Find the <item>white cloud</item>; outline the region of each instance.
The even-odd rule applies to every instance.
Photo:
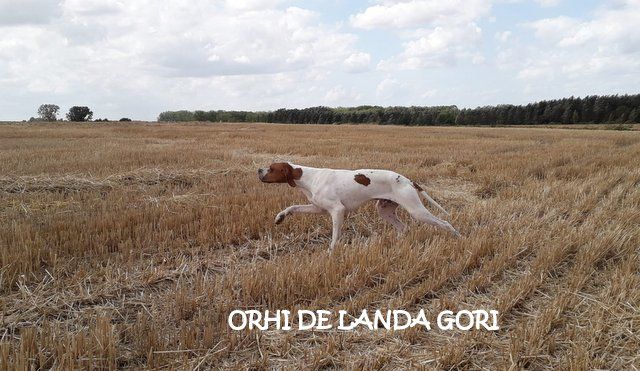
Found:
[[[543,19],[528,23],[524,26],[534,30],[534,34],[541,43],[539,48],[533,50],[526,65],[518,75],[522,78],[536,78],[540,76],[551,76],[569,78],[581,78],[607,73],[632,73],[640,70],[640,35],[636,29],[640,21],[640,1],[636,0],[611,2],[597,11],[592,19],[585,20],[563,16]]]
[[[401,89],[401,85],[396,79],[388,77],[383,80],[377,85],[376,90],[376,94],[378,98],[383,101],[389,100],[395,96]]]
[[[614,6],[602,8],[592,20],[583,20],[567,17],[560,17],[544,19],[529,23],[528,26],[534,29],[537,37],[545,41],[554,43],[560,47],[585,46],[589,43],[594,43],[601,47],[620,52],[635,52],[640,51],[640,35],[636,29],[640,21],[640,1],[634,0],[616,2]]]
[[[403,52],[389,59],[382,61],[378,64],[378,68],[384,71],[388,71],[396,69],[405,69],[412,70],[430,67],[438,67],[451,66],[456,64],[458,59],[467,58],[471,60],[475,63],[480,63],[484,60],[481,56],[474,52],[475,48],[469,47],[481,39],[481,29],[474,23],[470,23],[452,28],[438,26],[433,29],[425,30],[420,30],[415,34],[423,34],[417,38],[403,43]]]
[[[378,69],[384,71],[401,70],[406,69],[411,70],[455,65],[459,59],[468,59],[475,63],[481,63],[484,59],[477,50],[477,44],[481,37],[482,31],[476,22],[483,17],[489,15],[491,4],[491,0],[451,1],[423,0],[413,0],[409,1],[386,1],[369,7],[363,11],[350,17],[351,24],[355,27],[368,30],[377,28],[398,30],[398,35],[407,40],[402,43],[403,51],[396,55],[378,63]]]
[[[487,0],[471,0],[467,1],[457,0],[450,1],[428,0],[412,0],[410,1],[388,1],[369,7],[362,12],[350,17],[351,22],[354,27],[366,29],[383,28],[400,28],[419,27],[429,23],[445,24],[451,21],[458,23],[470,22],[488,13],[491,7],[491,2]]]
[[[118,1],[102,0],[65,0],[62,4],[65,11],[74,14],[102,16],[106,14],[118,13],[124,8],[124,4]]]
[[[6,98],[0,93],[0,111],[5,115],[17,106],[36,107],[42,99],[63,105],[83,104],[103,107],[107,112],[101,113],[95,108],[96,116],[117,115],[128,107],[137,106],[139,114],[150,120],[163,109],[192,108],[263,109],[304,102],[313,104],[324,95],[300,96],[283,103],[280,96],[283,92],[291,93],[303,86],[324,81],[330,72],[338,68],[352,55],[359,56],[354,49],[355,35],[342,31],[338,26],[323,24],[315,12],[295,7],[276,7],[281,1],[260,0],[217,2],[198,0],[185,3],[168,0],[139,0],[134,2],[94,0],[38,1],[0,1],[0,90],[13,92]],[[49,22],[45,27],[35,24]],[[351,62],[363,62],[356,57]]]
[[[545,7],[551,7],[559,5],[559,3],[562,1],[558,0],[535,0],[540,6]]]
[[[525,80],[548,80],[554,78],[554,73],[552,63],[548,60],[544,61],[539,61],[533,62],[529,61],[518,73],[517,78]]]
[[[437,95],[438,90],[436,89],[429,89],[425,91],[419,96],[423,99],[430,98],[431,98]]]
[[[4,25],[39,24],[49,23],[53,19],[61,13],[61,11],[58,0],[22,0],[18,1],[12,0],[0,0],[0,28]]]
[[[353,53],[346,58],[343,63],[347,72],[354,73],[358,73],[368,71],[369,69],[371,57],[370,54],[362,52],[356,52],[358,53]]]
[[[198,77],[221,75],[252,74],[266,74],[289,71],[341,62],[350,52],[356,36],[337,31],[331,27],[320,25],[314,12],[294,7],[282,10],[270,9],[235,13],[236,10],[215,9],[211,4],[212,9],[176,9],[177,12],[187,12],[174,20],[165,20],[162,27],[155,28],[143,47],[145,58],[158,64],[167,76]],[[208,17],[198,16],[202,11],[212,15]],[[140,33],[144,35],[147,31],[140,29]],[[201,2],[205,8],[207,3]]]
[[[333,103],[338,102],[346,98],[347,96],[347,92],[345,88],[341,85],[337,85],[329,90],[326,94],[324,99],[328,102]]]
[[[343,86],[339,84],[335,86],[328,90],[324,97],[324,101],[328,104],[334,106],[345,106],[354,105],[361,100],[361,95],[353,88],[349,91]]]
[[[320,104],[347,105],[362,101],[368,104],[448,104],[471,105],[510,102],[571,94],[633,92],[640,83],[640,34],[635,29],[640,22],[640,0],[610,0],[592,9],[577,11],[566,6],[543,10],[551,17],[535,20],[532,14],[519,14],[523,0],[367,0],[355,14],[339,14],[321,1],[311,10],[293,6],[289,0],[197,0],[186,2],[175,0],[0,0],[0,119],[27,118],[34,115],[38,105],[48,101],[64,107],[79,104],[91,106],[98,117],[131,117],[150,119],[166,109],[269,109],[311,106]],[[481,28],[490,23],[492,33],[486,36]],[[504,16],[505,10],[517,12],[519,17]],[[510,8],[491,14],[492,6]],[[527,23],[515,24],[513,19],[527,19]]]
[[[494,35],[495,39],[502,43],[504,43],[508,41],[512,34],[512,32],[510,31],[501,31],[503,32],[498,32]]]
[[[579,21],[575,19],[565,16],[559,16],[561,17],[543,19],[525,24],[527,26],[533,29],[537,38],[556,43],[566,34],[570,32],[579,25]]]
[[[225,6],[230,9],[240,10],[244,11],[257,10],[272,8],[278,5],[284,1],[282,0],[225,0]]]

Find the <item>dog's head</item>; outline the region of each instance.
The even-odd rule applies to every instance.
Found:
[[[300,179],[302,175],[302,168],[294,168],[291,164],[284,162],[278,163],[273,163],[267,168],[258,168],[258,176],[261,181],[267,183],[288,183],[291,187],[295,187],[296,185],[294,180]]]

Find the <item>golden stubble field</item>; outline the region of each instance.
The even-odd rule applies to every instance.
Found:
[[[216,124],[63,124],[12,124],[0,125],[0,288],[1,292],[0,369],[75,368],[323,368],[384,369],[406,368],[471,369],[627,369],[640,366],[640,136],[638,132],[513,128],[477,128]],[[272,219],[284,206],[306,201],[299,192],[285,185],[269,185],[258,182],[255,168],[283,159],[315,167],[393,169],[419,182],[452,214],[450,221],[465,236],[461,239],[413,222],[407,235],[399,236],[381,221],[370,204],[348,218],[340,246],[329,252],[330,226],[328,216],[293,215],[277,228]],[[423,309],[432,316],[443,309],[499,309],[499,331],[426,331],[417,328],[401,331],[230,331],[225,320],[232,309],[345,309],[354,312],[375,309]]]

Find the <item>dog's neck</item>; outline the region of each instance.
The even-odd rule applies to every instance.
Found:
[[[294,169],[299,168],[302,170],[302,176],[298,179],[294,179],[296,186],[302,190],[312,191],[313,187],[312,180],[318,178],[313,175],[320,169],[312,167],[305,166],[299,165],[293,163],[289,163]]]

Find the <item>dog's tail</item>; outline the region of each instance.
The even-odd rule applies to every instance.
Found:
[[[421,186],[414,182],[413,184],[420,194],[421,194],[427,199],[429,203],[435,207],[448,216],[450,216],[450,215],[445,209],[429,196],[425,190]]]

